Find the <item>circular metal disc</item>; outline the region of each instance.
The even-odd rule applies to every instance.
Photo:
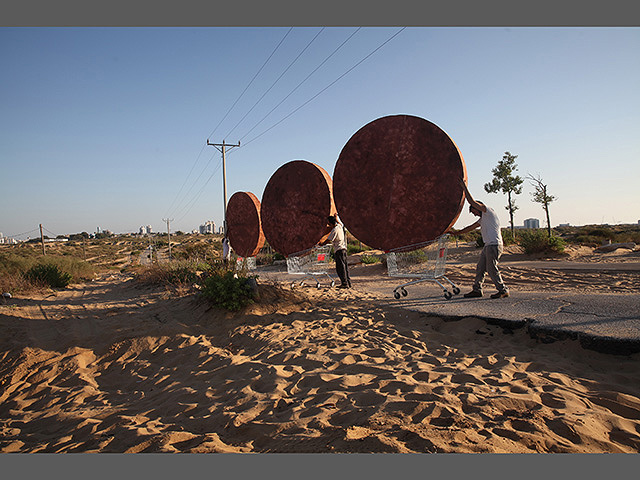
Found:
[[[331,178],[325,170],[309,161],[295,160],[282,165],[272,176],[266,186],[262,198],[261,213],[262,227],[269,245],[276,251],[286,256],[308,249],[316,245],[327,233],[327,217],[336,212],[333,199]]]
[[[422,118],[406,115],[394,115],[380,118],[369,123],[356,132],[343,147],[334,170],[333,180],[335,203],[341,219],[352,234],[368,246],[386,251],[432,240],[444,233],[454,224],[461,212],[464,202],[464,191],[458,180],[466,178],[466,168],[461,153],[448,135],[436,125]]]
[[[251,257],[256,255],[260,249],[264,245],[265,239],[261,226],[260,213],[260,203],[256,196],[250,192],[236,192],[231,197],[228,203],[226,217],[229,242],[234,251],[239,255],[243,257]]]

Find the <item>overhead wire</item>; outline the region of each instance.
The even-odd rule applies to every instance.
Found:
[[[206,144],[203,145],[197,157],[183,183],[170,206],[167,211],[166,218],[170,217],[169,213],[178,199],[187,182],[190,177],[193,170],[197,164],[205,148]]]
[[[379,50],[385,45],[407,28],[408,27],[402,27],[401,29],[384,42],[358,62],[346,71],[336,79],[308,100],[273,125],[243,144],[243,147],[251,143],[259,138],[283,122],[319,96],[345,76],[356,68]]]
[[[209,137],[212,137],[222,123],[227,117],[255,80],[283,43],[284,41],[294,28],[290,27],[278,44],[276,46],[269,56],[258,70],[242,92],[235,101],[222,118],[218,124],[210,134]],[[202,175],[203,171],[194,182],[188,191],[178,204],[175,211],[170,216],[169,212],[172,212],[172,209],[178,199],[198,162],[207,144],[204,144],[180,189],[167,211],[166,217],[172,216],[175,212],[179,211],[179,207],[181,203],[189,194]],[[211,160],[211,158],[207,164],[207,167]]]
[[[239,139],[241,140],[252,132],[256,128],[283,103],[315,73],[334,55],[348,42],[349,42],[362,27],[359,27],[344,41],[328,56],[310,73],[287,95],[274,107],[258,122],[246,133]]]
[[[26,232],[14,235],[6,235],[3,237],[8,238],[15,238],[23,236],[39,231],[39,229],[37,228]]]
[[[395,33],[325,87],[281,119],[242,145],[243,147],[258,139],[302,109],[360,65],[406,29],[406,27],[403,27]],[[270,115],[277,108],[285,101],[355,35],[362,28],[360,27],[353,33],[328,56],[303,80],[282,100],[246,133],[241,138],[246,137]],[[229,113],[248,89],[253,82],[287,37],[293,28],[291,28],[276,47],[272,53],[261,67],[235,102],[216,127],[210,136],[215,132]],[[302,51],[289,65],[281,75],[254,105],[246,115],[234,126],[229,135],[230,135],[288,70],[315,40],[323,30],[321,30]],[[194,198],[181,209],[187,208],[177,222],[182,221],[202,194],[206,186],[221,167],[222,163],[221,160],[217,167],[207,179]],[[196,181],[182,199],[182,202],[187,197],[212,160],[212,156]],[[235,151],[230,151],[226,155],[232,155]],[[177,209],[173,212],[177,213],[181,210]]]
[[[285,69],[280,75],[272,84],[254,104],[236,124],[232,129],[226,136],[226,138],[229,138],[233,132],[242,122],[264,98],[274,87],[287,72],[297,61],[304,53],[314,42],[320,35],[325,29],[323,26],[318,33],[314,36],[300,52],[296,57]]]
[[[243,96],[273,56],[293,29],[292,26],[286,33],[282,39],[275,48],[248,84],[243,91],[229,109],[209,136],[211,137],[233,109],[238,102]]]
[[[171,211],[171,214],[167,213],[166,218],[171,217],[175,215],[181,209],[180,206],[182,203],[189,195],[200,179],[206,171],[209,166],[215,155],[213,151],[207,162],[204,166],[200,173],[183,196],[181,200],[173,211]],[[184,206],[181,207],[184,208]],[[204,145],[203,148],[204,150]],[[194,166],[195,168],[195,163]]]
[[[188,207],[183,214],[176,222],[180,222],[187,214],[199,199],[207,185],[220,168],[222,164],[222,160],[211,174],[200,189],[192,201],[188,204],[184,208]]]

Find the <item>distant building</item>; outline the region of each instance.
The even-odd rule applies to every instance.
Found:
[[[0,244],[16,244],[19,242],[15,239],[10,237],[5,237],[0,231]]]
[[[151,225],[146,225],[148,226],[141,226],[139,230],[139,234],[141,235],[150,234],[152,233],[152,229]]]
[[[527,228],[532,229],[536,229],[540,228],[539,225],[539,220],[534,218],[529,218],[524,221],[524,227]]]
[[[202,234],[214,234],[215,232],[215,223],[212,221],[206,221],[202,226],[201,224],[198,231]]]

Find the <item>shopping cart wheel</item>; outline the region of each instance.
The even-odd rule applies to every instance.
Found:
[[[394,291],[394,296],[396,299],[400,299],[400,293],[398,291]]]
[[[408,294],[408,293],[403,287],[401,290],[402,296],[406,297]]]
[[[458,295],[460,292],[461,291],[460,288],[456,287],[453,288],[453,293],[456,295]]]
[[[316,288],[319,289],[320,288],[320,284],[319,281],[316,285]]]
[[[445,291],[444,294],[445,299],[450,300],[452,297],[452,293],[448,291]]]
[[[290,286],[292,290],[293,289],[295,288],[295,282],[292,282]]]
[[[300,282],[300,287],[304,286],[305,282],[303,281]]]
[[[332,280],[330,286],[333,287],[335,286],[335,282],[336,281]]]

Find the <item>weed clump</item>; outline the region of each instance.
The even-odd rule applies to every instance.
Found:
[[[214,304],[228,310],[236,311],[241,309],[253,302],[256,289],[255,277],[247,276],[241,272],[225,269],[218,269],[209,273],[202,284],[202,296]]]
[[[65,288],[70,284],[73,277],[70,273],[62,271],[57,265],[49,264],[37,264],[28,270],[25,275],[27,279],[33,283],[39,283],[50,286],[52,288]]]
[[[556,236],[548,236],[547,232],[543,230],[527,230],[529,231],[524,231],[520,234],[519,243],[526,254],[541,253],[563,253],[566,244],[564,240]]]
[[[380,257],[374,255],[364,254],[361,257],[361,262],[364,264],[371,264],[380,263],[381,261]]]

